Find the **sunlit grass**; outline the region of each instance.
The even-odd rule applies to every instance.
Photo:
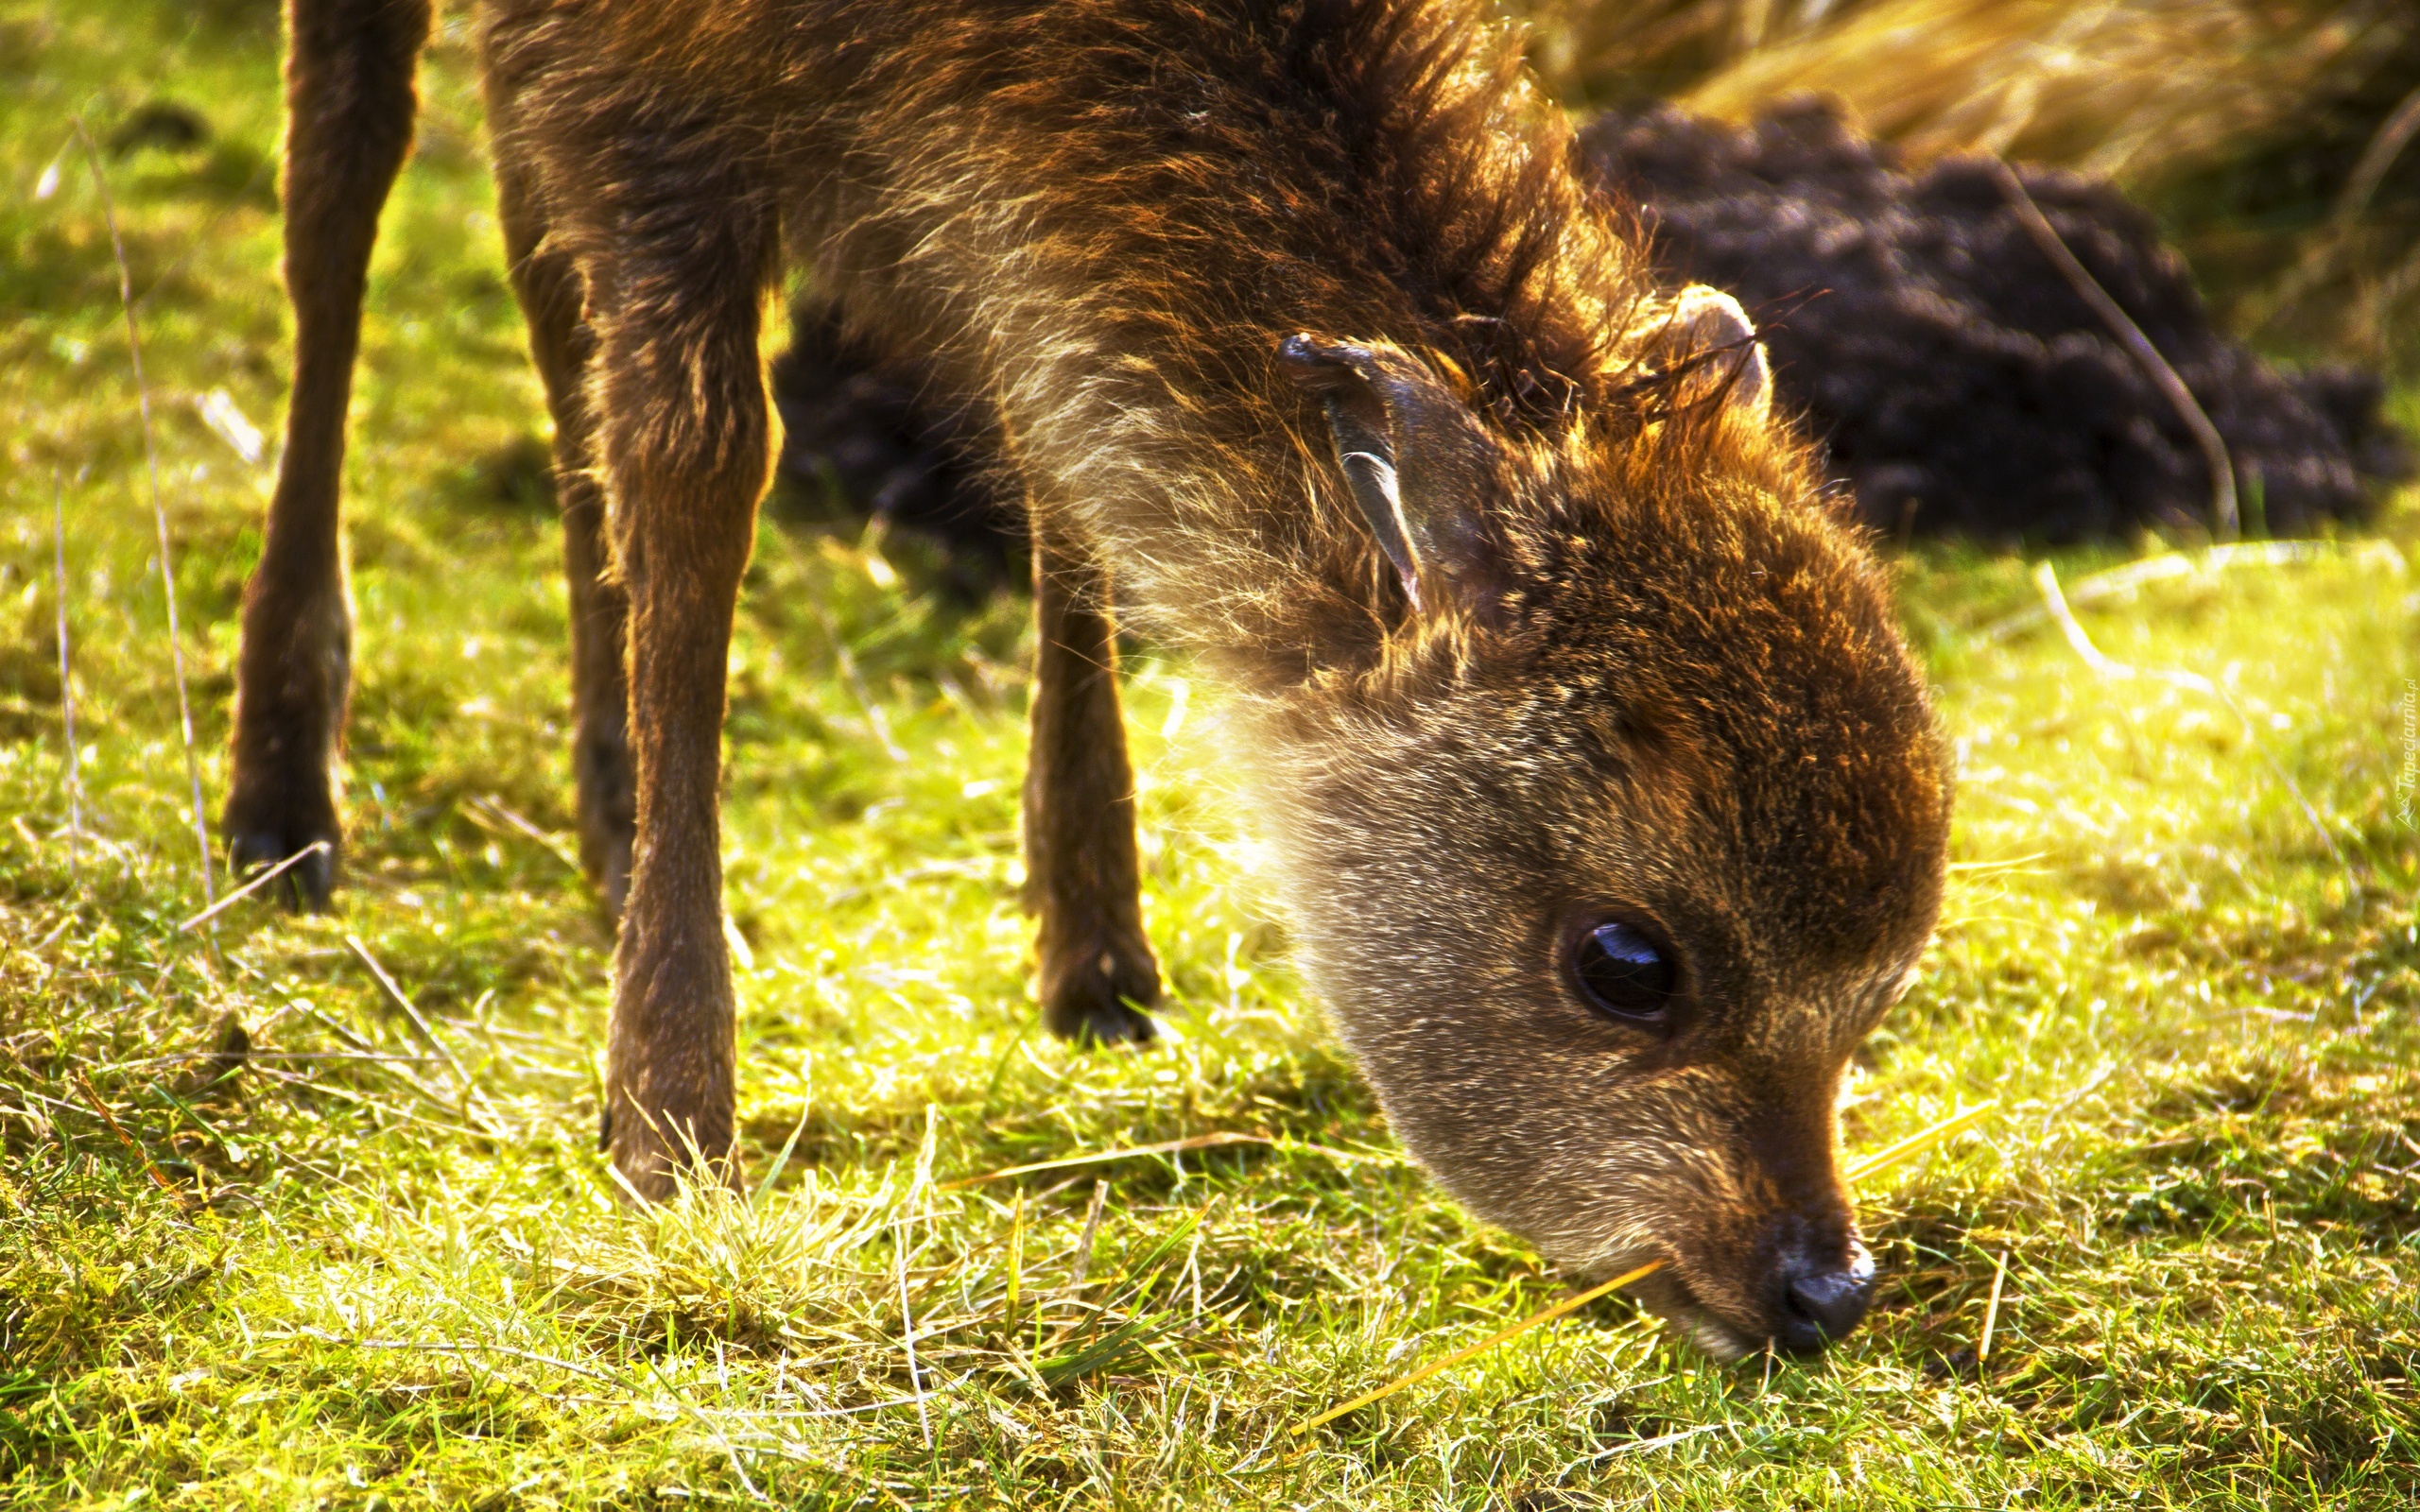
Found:
[[[1409,1168],[1286,966],[1244,821],[1219,785],[1214,696],[1148,650],[1131,664],[1152,931],[1170,982],[1168,1042],[1142,1055],[1076,1055],[1041,1035],[1026,994],[1015,829],[1024,683],[1020,605],[953,610],[841,541],[768,516],[733,657],[730,905],[744,942],[742,1131],[756,1193],[637,1213],[617,1202],[593,1146],[610,937],[570,868],[562,592],[551,520],[510,495],[512,447],[543,423],[500,276],[464,51],[434,55],[427,140],[386,219],[351,470],[358,644],[348,888],[324,920],[238,904],[212,930],[176,931],[200,906],[141,454],[98,202],[74,159],[36,196],[77,111],[98,131],[154,97],[199,110],[213,140],[112,161],[145,319],[206,785],[222,794],[233,608],[256,549],[263,477],[199,418],[212,388],[273,432],[282,358],[272,208],[247,168],[273,153],[275,54],[267,6],[125,6],[0,18],[0,1500],[22,1505],[655,1505],[768,1498],[793,1504],[1514,1506],[2396,1505],[2420,1491],[2420,1031],[2404,705],[2420,665],[2420,515],[2409,499],[2366,551],[2159,581],[2076,610],[2107,659],[2206,678],[2224,696],[2096,673],[2048,623],[1992,632],[2040,604],[2029,559],[1941,548],[1907,561],[1903,601],[1959,748],[1961,808],[1948,917],[1921,985],[1863,1054],[1843,1117],[1852,1150],[1868,1151],[1986,1097],[1996,1119],[1866,1192],[1887,1298],[1868,1329],[1823,1363],[1712,1366],[1607,1301],[1299,1438],[1288,1427],[1547,1304],[1561,1285],[1517,1241],[1470,1224]],[[62,495],[86,834],[68,840],[52,580],[52,472]],[[1286,1140],[951,1186],[1011,1165],[1223,1130]],[[385,1003],[344,936],[359,937],[437,1026],[475,1097]],[[252,1045],[234,1075],[209,1080],[231,1015]],[[2007,1277],[1988,1365],[1973,1361],[2001,1257]],[[2135,552],[2060,556],[2066,586]]]

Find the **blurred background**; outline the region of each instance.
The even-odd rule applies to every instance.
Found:
[[[2278,351],[2352,358],[2411,374],[2420,351],[2420,154],[2407,149],[2420,124],[2420,8],[2396,0],[1533,0],[1514,7],[1536,26],[1531,60],[1559,97],[1581,112],[1668,97],[1684,111],[1739,125],[1806,91],[1839,97],[1858,128],[1921,164],[1954,153],[1991,153],[2106,179],[2152,213],[2190,264],[2224,324]]]

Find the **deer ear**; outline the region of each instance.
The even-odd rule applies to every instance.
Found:
[[[1725,401],[1759,421],[1769,415],[1772,396],[1770,362],[1746,312],[1734,296],[1704,284],[1690,284],[1677,298],[1671,323],[1682,351],[1708,355],[1703,382],[1726,385]]]
[[[1428,614],[1452,604],[1475,608],[1495,582],[1495,548],[1484,523],[1488,498],[1501,489],[1502,455],[1465,404],[1426,364],[1387,343],[1354,344],[1299,333],[1281,342],[1277,359],[1290,379],[1323,401],[1337,460],[1359,512],[1394,569],[1416,611]]]

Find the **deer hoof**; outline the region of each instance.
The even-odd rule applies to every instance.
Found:
[[[1045,1026],[1054,1035],[1080,1045],[1127,1043],[1147,1045],[1157,1038],[1156,1026],[1142,1007],[1159,1000],[1157,964],[1147,947],[1121,949],[1111,946],[1078,954],[1055,971],[1045,968],[1043,987]]]
[[[666,1204],[676,1197],[684,1184],[694,1189],[717,1186],[743,1195],[747,1186],[738,1158],[726,1142],[706,1152],[686,1139],[677,1143],[663,1138],[659,1130],[633,1115],[616,1121],[610,1109],[600,1118],[600,1147],[619,1172],[622,1195],[642,1205]]]
[[[238,880],[297,857],[263,890],[297,911],[324,912],[329,906],[337,870],[337,834],[307,833],[303,827],[230,826],[230,868]]]

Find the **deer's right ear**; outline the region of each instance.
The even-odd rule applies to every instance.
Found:
[[[1465,404],[1427,366],[1389,343],[1350,343],[1297,333],[1279,344],[1278,362],[1290,379],[1323,401],[1337,461],[1357,507],[1417,611],[1428,614],[1452,604],[1475,608],[1495,584],[1496,547],[1485,521],[1486,501],[1500,485],[1500,454]]]
[[[1734,296],[1707,285],[1694,284],[1683,289],[1675,303],[1671,326],[1688,350],[1713,355],[1718,362],[1701,380],[1723,388],[1726,402],[1762,421],[1771,412],[1772,388],[1771,365],[1752,320]]]

